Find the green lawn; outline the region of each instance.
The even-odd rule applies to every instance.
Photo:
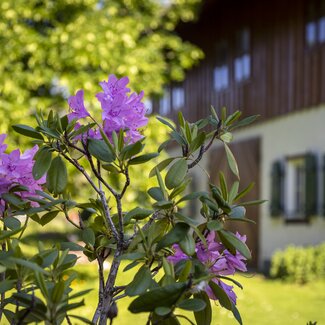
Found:
[[[243,276],[239,275],[235,278],[244,286],[244,291],[236,287],[236,291],[238,298],[238,308],[241,313],[244,325],[286,325],[290,324],[294,325],[299,324],[305,325],[309,321],[318,321],[317,325],[325,324],[325,281],[303,285],[288,284],[277,280],[269,280],[260,275],[249,275]],[[128,312],[127,307],[131,299],[122,299],[118,301],[119,316],[114,323],[116,325],[130,325],[132,321],[137,325],[143,325],[147,322],[145,314],[132,314]],[[81,277],[74,285],[77,290],[97,287],[96,270],[94,266],[89,267],[83,266],[79,268],[83,274],[89,274],[89,276]],[[238,323],[233,318],[232,314],[226,310],[221,308],[216,304],[213,310],[213,325],[233,325]],[[97,297],[94,291],[85,297],[86,306],[80,308],[78,314],[91,319],[93,308],[97,301]],[[132,276],[131,272],[121,273],[119,280],[119,284],[132,280]],[[185,319],[181,324],[189,324]],[[81,323],[73,321],[73,325]]]

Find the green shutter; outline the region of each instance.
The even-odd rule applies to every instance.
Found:
[[[270,207],[271,211],[271,215],[272,217],[276,217],[282,215],[284,212],[284,167],[282,162],[280,161],[275,161],[272,166],[271,177],[271,205]]]
[[[305,166],[306,170],[305,177],[306,175],[305,184],[306,188],[305,199],[306,197],[305,208],[306,216],[316,215],[317,213],[318,197],[318,179],[317,160],[317,156],[314,154],[308,153],[305,157]]]

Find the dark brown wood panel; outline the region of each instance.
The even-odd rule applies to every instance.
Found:
[[[246,187],[250,182],[254,182],[255,186],[252,190],[244,199],[246,201],[259,199],[260,177],[260,140],[256,138],[255,139],[242,141],[234,144],[231,147],[240,168],[240,190]],[[252,267],[257,268],[259,249],[259,206],[247,207],[247,217],[255,221],[256,225],[250,223],[240,222],[227,223],[227,228],[235,232],[237,231],[241,234],[247,234],[247,244],[252,252],[252,259],[248,265]],[[223,171],[228,181],[228,187],[232,184],[235,179],[228,166],[225,153],[223,147],[218,147],[212,151],[209,163],[209,170],[212,183],[218,184],[219,175],[219,171]]]
[[[230,112],[240,109],[245,115],[258,114],[263,115],[261,121],[272,118],[298,110],[305,109],[325,102],[325,44],[317,44],[311,47],[307,46],[305,40],[306,9],[310,0],[285,1],[281,0],[265,1],[255,0],[241,1],[237,0],[219,1],[206,0],[204,4],[199,19],[196,23],[179,25],[179,33],[184,39],[195,43],[202,48],[206,56],[204,60],[196,67],[187,73],[184,83],[186,102],[184,109],[185,116],[192,121],[205,116],[209,111],[210,104],[219,109],[225,105]],[[248,27],[250,31],[251,77],[246,81],[237,83],[234,79],[234,61],[236,57],[236,34],[242,27]],[[230,75],[230,83],[227,89],[217,92],[213,87],[213,70],[216,64],[215,51],[217,42],[222,39],[227,41],[229,45],[228,64]]]

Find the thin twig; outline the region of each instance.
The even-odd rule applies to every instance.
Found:
[[[27,308],[22,316],[18,321],[17,325],[20,325],[24,324],[24,319],[30,314],[34,307],[35,303],[35,298],[34,287],[32,287],[32,294],[31,303],[29,307]]]
[[[76,160],[71,158],[63,152],[61,150],[60,152],[64,158],[72,164],[76,168],[82,173],[89,183],[98,194],[100,194],[100,190],[98,188],[94,183],[91,178],[86,171],[83,166],[80,165]]]
[[[126,179],[125,184],[120,194],[121,199],[122,198],[126,191],[128,186],[130,185],[130,181],[128,167],[125,167],[124,172],[124,174]]]
[[[122,294],[113,298],[114,302],[115,301],[119,299],[123,298],[127,296],[127,294],[123,293],[125,294]]]
[[[80,225],[77,224],[72,220],[70,218],[67,211],[65,210],[67,209],[63,209],[63,211],[65,215],[66,220],[70,223],[75,227],[79,229],[82,229]]]
[[[66,315],[66,319],[68,324],[71,325],[72,325],[72,323],[68,315]]]

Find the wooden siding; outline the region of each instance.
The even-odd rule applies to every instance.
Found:
[[[252,139],[250,140],[242,141],[231,145],[232,150],[240,167],[240,190],[243,190],[249,183],[254,182],[255,184],[253,188],[243,200],[247,201],[259,199],[260,179],[260,139]],[[241,222],[228,222],[226,226],[230,230],[234,232],[238,231],[241,234],[247,235],[247,244],[252,252],[252,259],[248,264],[250,267],[257,268],[259,257],[259,234],[260,236],[259,228],[260,224],[259,217],[259,206],[247,207],[246,217],[256,222],[256,224]],[[213,150],[210,155],[209,173],[212,181],[215,185],[219,183],[219,171],[223,171],[228,181],[228,189],[236,179],[230,170],[228,166],[226,155],[223,147],[218,147]]]
[[[202,48],[206,55],[205,59],[196,67],[188,72],[183,84],[185,91],[185,104],[182,110],[188,119],[195,120],[208,114],[210,105],[219,108],[226,106],[229,111],[242,110],[245,115],[260,114],[263,120],[314,106],[325,102],[325,44],[317,44],[309,48],[305,42],[306,7],[311,0],[282,1],[284,0],[264,1],[257,0],[245,1],[232,0],[224,1],[212,1],[206,0],[199,21],[194,24],[185,24],[179,27],[179,33],[185,39],[197,44]],[[248,80],[237,83],[234,79],[234,60],[236,56],[236,33],[243,27],[248,27],[250,31],[251,76]],[[228,41],[229,47],[228,63],[230,74],[230,83],[228,88],[217,92],[213,87],[213,70],[215,66],[215,50],[218,39],[224,39]],[[175,118],[175,112],[169,116]]]

